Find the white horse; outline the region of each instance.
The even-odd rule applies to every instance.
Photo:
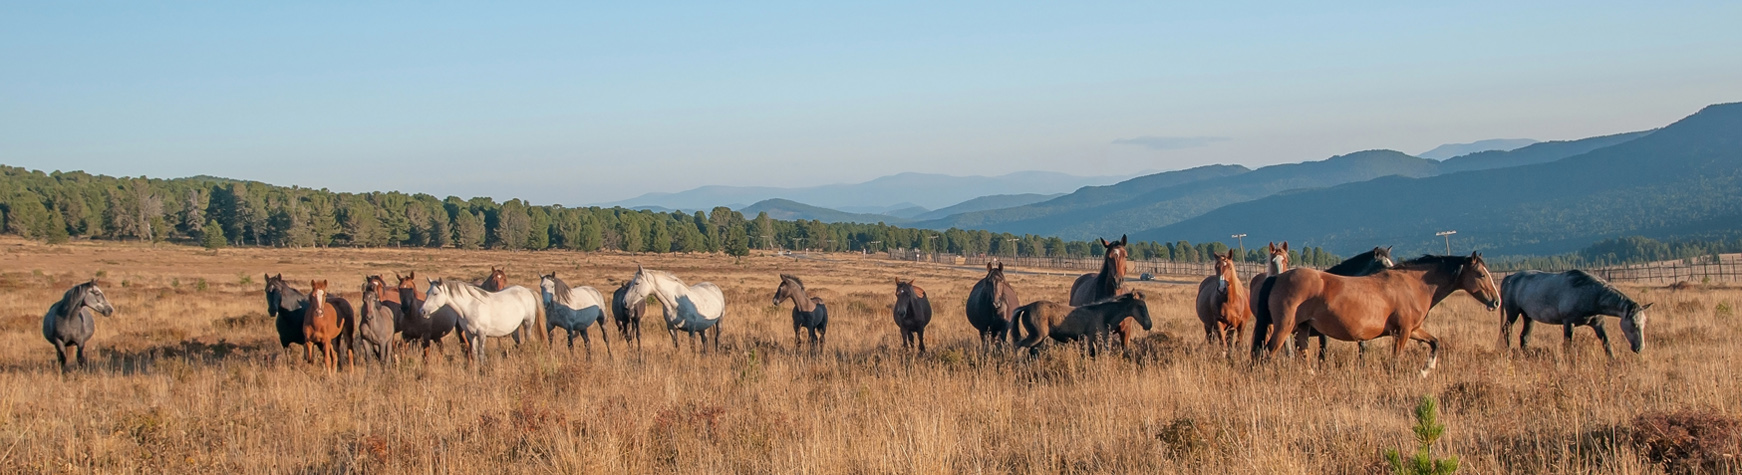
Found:
[[[725,299],[722,290],[712,283],[704,282],[690,286],[668,272],[642,269],[638,264],[637,272],[630,281],[626,296],[629,305],[639,305],[650,295],[657,297],[664,310],[668,331],[672,337],[674,348],[678,346],[676,333],[681,330],[690,334],[693,346],[695,337],[700,334],[703,347],[707,346],[709,338],[706,330],[713,329],[712,338],[715,350],[718,350],[720,332],[719,323],[725,312]]]
[[[557,326],[565,329],[568,335],[568,347],[572,355],[574,337],[581,336],[590,358],[590,337],[587,331],[597,323],[610,355],[609,340],[606,329],[602,323],[605,315],[604,297],[597,289],[587,286],[571,287],[556,276],[554,272],[540,277],[540,291],[547,318],[545,328],[547,341],[551,340],[550,334]]]
[[[444,306],[449,306],[459,314],[459,327],[467,336],[474,356],[482,365],[484,337],[511,336],[518,346],[521,342],[521,332],[536,328],[538,321],[543,316],[537,297],[532,291],[520,286],[511,286],[496,292],[487,291],[471,283],[457,280],[431,280],[421,309],[426,315],[432,314]]]

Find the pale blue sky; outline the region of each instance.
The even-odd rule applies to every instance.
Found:
[[[1417,154],[1442,143],[1505,137],[1567,139],[1661,126],[1711,103],[1742,101],[1742,2],[1396,2],[1301,5],[1297,2],[1081,3],[1057,4],[886,2],[873,6],[723,2],[493,5],[406,3],[273,5],[208,2],[43,2],[0,5],[0,163],[24,167],[166,177],[207,174],[350,191],[383,189],[583,204],[710,184],[791,186],[863,180],[904,170],[968,175],[1044,169],[1101,175],[1219,163],[1258,165],[1309,160],[1362,149],[1393,148]]]

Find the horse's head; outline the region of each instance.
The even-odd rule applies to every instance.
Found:
[[[1278,247],[1274,242],[1267,244],[1267,252],[1268,256],[1267,263],[1268,271],[1273,274],[1280,273],[1288,269],[1289,263],[1289,244],[1285,241]]]
[[[1131,310],[1129,315],[1125,315],[1120,317],[1129,317],[1135,319],[1145,331],[1150,331],[1153,327],[1152,320],[1147,305],[1144,294],[1140,291],[1134,290],[1115,298],[1119,301],[1124,301],[1129,305]]]
[[[1099,239],[1099,244],[1103,246],[1105,251],[1105,259],[1112,264],[1113,272],[1118,276],[1123,276],[1129,273],[1129,267],[1127,246],[1128,242],[1128,236],[1122,235],[1121,239],[1117,241],[1108,241],[1103,238]]]
[[[429,279],[424,302],[420,308],[420,312],[426,315],[432,315],[442,307],[449,304],[449,296],[450,292],[445,286],[442,280],[436,279]]]
[[[1375,247],[1372,251],[1374,261],[1375,261],[1387,269],[1396,267],[1396,262],[1393,260],[1391,252],[1392,246],[1387,246],[1385,247]]]
[[[366,290],[373,290],[378,295],[386,291],[386,284],[384,278],[379,275],[371,275],[367,277],[364,286]]]
[[[309,302],[308,309],[312,314],[319,315],[323,310],[323,303],[325,302],[328,289],[328,281],[324,280],[311,281],[311,291],[308,298]]]
[[[637,263],[637,270],[633,277],[625,284],[625,296],[627,304],[632,306],[641,304],[652,291],[652,285],[648,273]]]
[[[1235,263],[1236,250],[1230,249],[1225,255],[1219,254],[1213,254],[1214,258],[1214,271],[1218,279],[1218,291],[1223,292],[1227,291],[1231,282],[1235,282],[1237,278]]]
[[[556,273],[554,272],[549,274],[540,276],[540,292],[544,303],[548,306],[553,302],[558,290]]]
[[[1621,328],[1632,349],[1636,354],[1642,352],[1644,341],[1644,331],[1647,321],[1646,311],[1654,304],[1648,303],[1644,305],[1633,304],[1621,318]]]
[[[1479,252],[1474,252],[1467,259],[1466,263],[1459,272],[1458,278],[1458,288],[1465,291],[1482,303],[1491,311],[1497,310],[1501,303],[1500,293],[1486,265]]]
[[[988,273],[984,279],[990,283],[991,297],[993,306],[996,311],[1001,312],[1006,311],[1004,301],[1005,300],[1006,278],[1004,272],[1004,267],[1000,261],[995,264],[988,261],[987,266]]]
[[[789,298],[793,298],[796,304],[797,300],[795,296],[801,293],[803,289],[802,281],[796,277],[788,274],[778,274],[781,282],[777,288],[772,300],[772,305],[779,305],[781,301]]]
[[[480,286],[486,288],[486,290],[498,291],[507,287],[507,278],[505,268],[497,268],[493,266],[489,275]]]
[[[69,301],[64,306],[69,315],[78,310],[76,307],[82,306],[93,310],[104,316],[111,316],[114,311],[113,307],[106,298],[104,293],[98,286],[94,279],[69,290],[62,300],[76,299],[76,303]]]

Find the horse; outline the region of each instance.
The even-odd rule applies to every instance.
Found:
[[[1269,286],[1273,283],[1275,275],[1288,271],[1288,256],[1287,241],[1282,247],[1268,249],[1270,256],[1267,266],[1270,275],[1253,277],[1253,285],[1249,288],[1251,295],[1251,310],[1255,318],[1255,338],[1262,338],[1271,325],[1268,312],[1262,310],[1269,294]],[[1395,261],[1391,258],[1390,247],[1376,247],[1371,250],[1357,255],[1323,271],[1331,274],[1350,277],[1369,275],[1395,266]],[[1317,336],[1319,343],[1319,358],[1322,362],[1326,357],[1327,338],[1308,327],[1299,327],[1296,332],[1294,348],[1302,355],[1306,352],[1309,337]],[[1358,354],[1365,355],[1366,342],[1357,342]]]
[[[973,286],[966,302],[966,315],[969,321],[979,332],[983,354],[989,350],[993,342],[1002,342],[1008,335],[1014,341],[1021,336],[1019,330],[1014,333],[1013,313],[1020,304],[1015,289],[1007,283],[1004,273],[1004,267],[1001,262],[995,266],[990,261],[987,265],[987,275]]]
[[[609,357],[610,353],[609,339],[603,324],[605,308],[604,299],[599,291],[589,286],[571,287],[552,273],[540,277],[540,292],[546,315],[545,331],[547,340],[551,340],[555,327],[561,327],[566,331],[569,353],[573,353],[573,342],[577,334],[582,338],[589,359],[591,354],[589,330],[595,323],[599,323],[599,329]]]
[[[1231,249],[1224,255],[1215,255],[1214,267],[1216,275],[1205,278],[1200,284],[1196,302],[1197,314],[1204,326],[1207,340],[1221,347],[1225,357],[1230,355],[1229,348],[1239,342],[1245,324],[1251,315],[1246,292],[1238,278],[1234,263],[1236,251]]]
[[[496,292],[491,292],[465,281],[431,279],[421,309],[423,313],[431,313],[450,305],[458,315],[459,329],[465,333],[464,339],[468,344],[473,359],[482,365],[485,338],[511,336],[518,346],[522,342],[521,333],[538,327],[544,317],[536,296],[529,290],[520,286],[510,286]]]
[[[370,276],[362,287],[361,305],[359,311],[358,337],[362,340],[365,356],[373,356],[379,361],[385,364],[393,362],[394,357],[392,349],[398,323],[404,320],[401,307],[397,302],[389,303],[381,299],[380,289],[383,283],[378,276]]]
[[[384,304],[395,307],[400,306],[401,300],[398,292],[394,291],[388,291],[387,283],[381,275],[370,275],[366,277],[365,285],[365,289],[373,289]]]
[[[483,279],[473,284],[485,290],[491,292],[499,292],[508,286],[505,268],[497,268],[492,265],[490,274]]]
[[[1120,240],[1111,242],[1101,238],[1097,241],[1104,249],[1103,264],[1098,272],[1079,276],[1072,285],[1069,302],[1073,306],[1080,306],[1108,299],[1125,291],[1121,286],[1125,277],[1129,272],[1128,236],[1122,235]],[[1128,346],[1130,338],[1134,333],[1134,322],[1124,321],[1119,324],[1115,332],[1120,336],[1122,344]]]
[[[1532,327],[1532,321],[1563,325],[1566,344],[1570,344],[1575,327],[1580,325],[1591,326],[1609,358],[1614,357],[1604,326],[1603,315],[1620,317],[1621,329],[1633,352],[1641,353],[1644,343],[1644,329],[1647,318],[1646,312],[1653,304],[1640,305],[1604,280],[1581,270],[1573,270],[1561,273],[1550,273],[1528,270],[1509,275],[1503,279],[1501,286],[1503,313],[1500,338],[1502,348],[1509,347],[1509,339],[1512,325],[1522,316],[1526,317],[1519,335],[1519,347],[1524,348]]]
[[[316,345],[321,349],[323,357],[323,367],[329,372],[334,372],[338,369],[340,353],[337,347],[342,343],[347,345],[344,355],[351,366],[355,366],[355,343],[356,319],[352,306],[341,297],[328,294],[328,284],[326,280],[311,281],[311,290],[308,296],[309,303],[305,306],[303,322],[303,332],[305,340],[305,361],[313,362],[313,350]]]
[[[76,364],[82,367],[86,366],[85,350],[88,340],[94,335],[95,319],[92,312],[108,317],[113,314],[114,309],[94,279],[85,283],[75,285],[64,292],[60,300],[50,306],[43,318],[43,335],[55,348],[62,372],[69,372],[69,347],[76,347]]]
[[[931,318],[931,307],[924,289],[914,284],[912,279],[904,279],[896,278],[896,302],[893,308],[894,320],[901,332],[903,349],[911,348],[917,339],[919,353],[925,353],[925,343],[924,332]]]
[[[1046,338],[1064,342],[1087,339],[1090,357],[1097,355],[1099,338],[1113,329],[1118,323],[1130,318],[1136,321],[1145,331],[1152,329],[1152,322],[1142,292],[1132,291],[1104,301],[1082,306],[1074,307],[1043,300],[1034,302],[1019,308],[1015,312],[1016,321],[1030,334],[1016,344],[1017,349],[1028,348],[1035,355]]]
[[[395,275],[398,281],[397,290],[401,319],[395,323],[403,341],[407,343],[417,342],[421,344],[424,359],[427,363],[431,343],[435,344],[438,350],[445,354],[443,346],[443,338],[451,332],[458,336],[463,348],[470,348],[463,332],[455,332],[459,321],[459,313],[449,306],[443,306],[432,313],[426,314],[422,311],[423,300],[417,296],[415,285],[415,270],[407,276]],[[469,360],[471,355],[469,351],[464,353]]]
[[[612,299],[612,312],[615,323],[626,343],[632,340],[636,343],[637,351],[641,350],[641,318],[646,309],[645,301],[634,305],[628,305],[626,297],[630,282],[625,280],[614,292]]]
[[[790,299],[795,304],[792,312],[793,330],[795,341],[795,351],[804,345],[800,329],[808,330],[811,354],[820,353],[822,346],[826,344],[826,338],[828,319],[828,308],[821,298],[808,296],[800,279],[788,274],[779,274],[781,281],[772,299],[773,305],[779,306],[781,301]]]
[[[1261,310],[1274,315],[1276,330],[1268,339],[1254,337],[1254,351],[1276,352],[1282,347],[1285,337],[1300,325],[1308,326],[1329,337],[1346,341],[1365,341],[1388,335],[1394,337],[1394,359],[1410,340],[1420,341],[1429,346],[1429,356],[1420,376],[1425,377],[1437,364],[1438,340],[1422,327],[1431,308],[1456,291],[1463,290],[1493,311],[1500,307],[1500,295],[1479,252],[1466,256],[1426,256],[1401,263],[1397,267],[1363,277],[1345,277],[1305,268],[1291,270],[1278,276],[1271,285],[1271,292]]]
[[[265,293],[269,315],[275,318],[275,325],[279,335],[282,348],[287,349],[292,344],[308,345],[303,333],[303,316],[306,311],[307,297],[284,281],[281,274],[275,275],[267,274],[265,278]]]
[[[726,301],[720,288],[708,281],[688,286],[680,279],[669,273],[662,271],[644,269],[638,263],[636,273],[629,282],[624,297],[630,306],[642,305],[650,294],[658,299],[664,309],[668,332],[671,336],[674,348],[678,347],[677,332],[682,331],[690,335],[693,347],[695,337],[700,333],[703,349],[708,345],[708,329],[713,329],[713,343],[715,351],[719,349],[720,321],[726,312]]]

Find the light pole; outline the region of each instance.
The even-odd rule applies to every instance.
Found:
[[[1240,261],[1243,262],[1246,256],[1246,251],[1243,244],[1243,238],[1248,235],[1245,233],[1241,233],[1239,234],[1235,234],[1230,236],[1237,239],[1239,243],[1240,253]]]
[[[880,244],[883,241],[877,240],[879,241],[871,241],[867,243],[867,247],[866,249],[867,253],[869,252],[871,244],[872,245]]]
[[[1016,247],[1015,243],[1021,240],[1018,238],[1009,238],[1004,240],[1008,243],[1007,247],[1011,250],[1011,257],[1017,257]]]
[[[1435,233],[1436,236],[1441,236],[1445,238],[1446,248],[1446,255],[1451,255],[1449,243],[1449,239],[1451,235],[1457,234],[1457,231],[1453,230],[1448,230]]]

